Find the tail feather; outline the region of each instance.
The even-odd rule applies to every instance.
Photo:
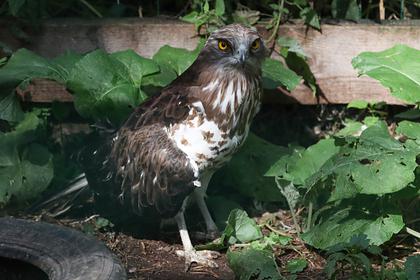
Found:
[[[63,214],[70,210],[74,206],[73,202],[83,193],[88,190],[90,191],[88,182],[84,173],[82,173],[76,177],[62,190],[52,196],[45,199],[32,205],[27,211],[30,212],[37,212],[41,210],[41,209],[46,212],[51,216],[55,217]]]

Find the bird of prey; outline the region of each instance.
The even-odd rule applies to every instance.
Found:
[[[135,213],[142,215],[151,209],[164,218],[175,217],[179,230],[187,269],[193,262],[210,267],[217,265],[210,259],[208,251],[196,251],[191,243],[184,216],[184,212],[189,200],[193,199],[198,205],[209,233],[217,233],[218,229],[213,221],[205,202],[205,195],[208,184],[214,172],[229,160],[245,141],[253,118],[259,110],[262,91],[261,72],[261,65],[268,52],[262,39],[256,31],[238,24],[232,24],[224,27],[212,33],[194,63],[182,74],[168,86],[135,109],[128,119],[107,144],[95,152],[97,157],[103,156],[100,171],[96,170],[87,179],[91,185],[90,178],[97,178],[99,174],[107,174],[94,184],[98,193],[108,192],[117,197]]]

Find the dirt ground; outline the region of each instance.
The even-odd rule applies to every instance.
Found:
[[[54,219],[43,216],[31,217],[31,218],[74,228],[82,231],[88,234],[92,234],[105,243],[120,259],[125,267],[130,280],[144,280],[149,279],[157,280],[184,279],[188,280],[196,279],[201,280],[224,279],[229,280],[235,278],[233,271],[229,268],[225,254],[225,251],[220,252],[220,256],[215,259],[219,268],[211,268],[194,265],[185,273],[184,259],[176,255],[176,250],[182,250],[182,245],[180,239],[176,231],[165,231],[160,233],[159,240],[137,238],[132,235],[116,231],[109,227],[105,227],[100,229],[95,228],[97,219],[97,215],[85,218],[71,219]],[[308,267],[302,272],[297,275],[299,279],[326,279],[322,269],[325,265],[325,259],[315,251],[308,249],[292,230],[285,233],[294,239],[286,246],[282,246],[275,249],[276,260],[281,271],[282,275],[287,275],[285,268],[287,261],[297,258],[305,258],[308,262]],[[292,223],[290,215],[287,211],[281,211],[277,213],[267,213],[258,218],[259,222],[263,220],[270,219],[272,224],[279,220],[286,228]],[[202,244],[207,241],[201,240],[194,239],[193,244]],[[263,233],[269,233],[270,228],[263,228]],[[191,232],[192,237],[197,234]]]

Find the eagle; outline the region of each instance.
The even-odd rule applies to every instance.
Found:
[[[205,203],[206,189],[214,172],[227,163],[244,142],[248,134],[252,120],[260,108],[262,89],[261,69],[262,63],[268,52],[261,37],[256,30],[237,24],[231,24],[213,32],[208,38],[197,58],[190,67],[169,85],[134,110],[125,122],[108,141],[93,153],[100,165],[90,164],[90,171],[86,172],[87,182],[100,195],[105,193],[116,198],[131,211],[139,215],[147,215],[151,210],[164,218],[176,218],[184,251],[178,253],[184,257],[187,270],[192,263],[212,267],[218,266],[212,259],[209,251],[196,251],[191,242],[183,213],[190,201],[195,201],[204,219],[208,234],[216,235],[218,230]]]

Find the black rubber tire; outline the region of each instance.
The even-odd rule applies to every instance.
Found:
[[[51,280],[92,280],[96,279],[101,280],[114,280],[127,279],[125,270],[118,258],[110,252],[106,246],[97,240],[78,231],[61,226],[40,222],[7,217],[5,218],[0,218],[0,256],[4,257],[28,262],[44,271]]]

